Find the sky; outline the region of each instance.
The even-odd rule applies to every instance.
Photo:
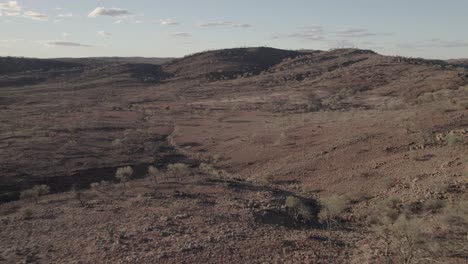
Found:
[[[56,57],[127,56],[160,57],[178,57],[205,50],[226,48],[264,46],[286,49],[312,49],[327,50],[337,48],[354,48],[371,49],[382,54],[437,59],[468,58],[468,0],[304,0],[102,0],[26,0],[10,1],[0,0],[0,56],[17,56],[47,58]]]

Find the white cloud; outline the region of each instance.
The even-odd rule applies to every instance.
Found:
[[[44,42],[39,42],[42,44],[46,46],[63,47],[92,47],[92,46],[75,42],[65,41],[46,41]]]
[[[305,27],[299,32],[295,32],[287,34],[282,34],[273,36],[273,39],[292,38],[309,41],[319,41],[324,39],[324,35],[325,35],[323,30],[322,27],[314,26],[312,27]]]
[[[191,34],[186,32],[177,32],[175,33],[170,33],[169,36],[176,37],[191,37]]]
[[[23,15],[25,18],[34,19],[32,20],[46,21],[48,20],[48,16],[44,14],[32,11],[28,11],[23,14]]]
[[[69,17],[73,17],[74,15],[71,13],[66,13],[64,14],[60,14],[56,16],[58,17],[65,18]]]
[[[18,40],[14,39],[9,39],[5,40],[0,40],[0,47],[3,48],[9,48],[13,46],[14,44],[18,42]]]
[[[233,24],[232,26],[235,28],[249,28],[253,26],[249,24],[248,24]]]
[[[360,28],[349,28],[351,29],[346,29],[338,30],[336,33],[337,36],[343,38],[358,38],[369,37],[378,35],[380,34],[370,32],[366,29]]]
[[[200,27],[214,27],[225,26],[229,26],[233,25],[233,22],[227,21],[220,21],[216,22],[199,22],[196,24]]]
[[[236,28],[249,28],[253,26],[251,24],[241,23],[236,23],[229,21],[218,21],[216,22],[198,22],[195,24],[199,27],[227,27],[225,26]]]
[[[451,41],[446,41],[439,39],[431,39],[424,42],[407,43],[403,43],[397,44],[398,47],[408,49],[412,49],[431,48],[464,48],[468,47],[468,42],[466,41],[457,40]]]
[[[62,33],[62,37],[65,39],[70,37],[72,35],[68,33]]]
[[[17,1],[6,1],[8,2],[0,3],[0,10],[3,10],[13,12],[17,12],[22,10],[22,8]]]
[[[88,17],[108,16],[113,17],[125,17],[131,14],[131,12],[127,10],[119,8],[114,8],[116,7],[110,8],[98,7],[92,11],[88,14]]]
[[[173,26],[180,25],[180,23],[172,19],[161,19],[159,20],[161,25],[171,25]]]
[[[112,35],[113,34],[103,31],[98,31],[97,34],[102,37],[111,37]]]
[[[17,12],[6,12],[5,15],[8,16],[12,17],[16,17],[21,15],[21,13]]]

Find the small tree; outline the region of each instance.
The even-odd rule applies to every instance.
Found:
[[[392,256],[397,259],[397,263],[402,263],[406,264],[417,263],[423,259],[425,248],[428,242],[423,233],[424,223],[421,219],[415,218],[410,218],[403,214],[394,221],[390,218],[386,217],[381,218],[380,221],[371,228],[383,243],[384,247],[384,256],[388,262],[392,262]]]
[[[34,199],[34,200],[36,204],[40,201],[39,200],[40,197],[50,193],[50,188],[46,185],[38,185],[36,186],[35,186],[31,189],[23,191],[20,195],[20,199]]]
[[[331,242],[330,238],[332,234],[333,226],[337,224],[339,215],[347,208],[348,204],[347,200],[344,196],[332,195],[334,196],[325,197],[320,200],[322,208],[319,214],[319,219],[321,222],[326,224],[329,235],[329,242]]]
[[[126,188],[126,182],[128,182],[131,178],[133,174],[133,169],[129,166],[124,167],[118,168],[115,174],[116,178],[124,185],[124,188]]]

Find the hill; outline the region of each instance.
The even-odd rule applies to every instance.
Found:
[[[291,51],[260,47],[261,48],[242,48],[213,51],[208,51],[187,56],[183,58],[174,60],[163,65],[163,69],[168,72],[172,73],[177,76],[187,78],[205,78],[210,80],[229,79],[239,76],[249,76],[256,75],[263,71],[287,58],[291,58],[302,54],[296,51]]]
[[[468,182],[468,70],[461,65],[443,61],[384,56],[368,50],[340,49],[325,51],[292,51],[269,48],[239,48],[203,52],[157,65],[145,63],[48,61],[16,58],[17,66],[5,70],[0,79],[0,157],[0,222],[6,227],[0,231],[0,261],[93,262],[106,258],[113,261],[177,263],[183,261],[260,263],[265,261],[315,263],[374,263],[397,262],[410,242],[415,259],[433,259],[442,263],[465,263],[468,256],[466,249],[466,209]],[[48,185],[50,192],[35,203],[34,192],[41,185]],[[79,255],[65,249],[80,244],[87,252]]]

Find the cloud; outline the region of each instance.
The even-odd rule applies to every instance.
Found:
[[[248,24],[233,24],[232,27],[237,28],[249,28],[253,26],[249,24]]]
[[[13,17],[17,17],[21,15],[21,13],[17,12],[6,12],[5,15],[8,16]]]
[[[322,40],[326,37],[324,37],[324,32],[322,28],[323,27],[317,27],[313,26],[315,27],[304,27],[300,32],[296,32],[288,34],[273,35],[272,39],[293,38],[308,41],[317,41]]]
[[[354,42],[347,40],[338,40],[333,43],[332,48],[344,49],[345,48],[356,48],[357,46]]]
[[[75,42],[65,41],[47,41],[41,43],[47,46],[64,47],[92,47],[92,46]]]
[[[180,23],[172,19],[161,19],[159,20],[161,25],[169,25],[173,26],[180,25]]]
[[[251,24],[241,23],[236,23],[229,21],[218,21],[216,22],[198,22],[195,24],[199,27],[225,27],[227,26],[235,28],[249,28],[253,26]]]
[[[359,38],[375,36],[389,36],[393,34],[389,33],[376,33],[370,32],[366,29],[360,28],[349,28],[351,29],[346,29],[338,30],[336,33],[338,37],[345,38]]]
[[[454,41],[443,41],[439,43],[440,48],[441,47],[448,48],[459,48],[468,47],[468,42]]]
[[[72,35],[68,33],[62,33],[62,37],[65,39],[70,37]]]
[[[196,24],[200,27],[214,27],[225,26],[229,26],[233,25],[233,22],[227,21],[220,21],[216,22],[199,22]]]
[[[457,40],[451,41],[446,41],[436,38],[432,39],[430,39],[423,42],[407,43],[401,43],[397,44],[398,47],[406,49],[411,49],[430,48],[464,48],[468,47],[468,42],[466,41]]]
[[[46,21],[48,20],[48,16],[44,14],[32,11],[28,11],[23,14],[23,15],[25,18],[34,19],[32,20]]]
[[[191,34],[186,32],[178,32],[176,33],[170,33],[169,36],[176,37],[191,37]]]
[[[22,8],[17,1],[6,1],[8,2],[0,3],[0,10],[3,10],[13,12],[17,12],[22,10]]]
[[[98,7],[92,11],[88,14],[88,17],[108,16],[113,17],[123,17],[127,16],[131,14],[131,12],[127,10],[119,8],[114,8],[116,7],[110,8]]]
[[[13,46],[14,44],[18,42],[18,40],[14,39],[9,39],[5,40],[0,40],[0,47],[3,48],[9,48]]]
[[[111,37],[112,35],[113,34],[103,31],[98,31],[97,34],[102,37]]]
[[[74,15],[71,13],[67,13],[65,14],[60,14],[56,16],[58,17],[65,18],[69,17],[73,17]]]

